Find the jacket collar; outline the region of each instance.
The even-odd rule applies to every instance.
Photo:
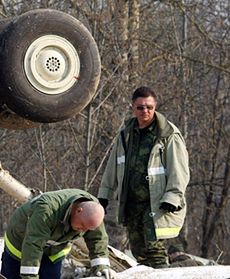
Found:
[[[159,138],[165,138],[169,136],[173,133],[173,129],[168,122],[168,121],[165,116],[160,113],[156,111],[155,114],[156,119],[157,123],[157,125],[159,132]]]
[[[65,213],[63,219],[60,221],[63,223],[68,223],[69,221],[69,219],[71,212],[73,204],[75,201],[81,198],[83,198],[82,195],[75,195],[77,196],[73,196],[69,199],[67,204]]]
[[[173,129],[168,122],[168,121],[165,116],[160,113],[156,111],[155,112],[155,116],[158,130],[158,134],[159,138],[165,138],[172,134],[173,133]],[[136,118],[137,117],[132,117],[134,118],[129,119],[126,123],[124,128],[126,133],[130,133],[131,129],[135,126]]]

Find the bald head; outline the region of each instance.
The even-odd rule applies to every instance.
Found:
[[[81,231],[83,232],[89,230],[93,230],[100,226],[103,221],[104,217],[104,210],[102,206],[98,203],[93,201],[86,201],[82,202],[78,202],[74,203],[72,208],[71,215],[71,225],[74,230]]]

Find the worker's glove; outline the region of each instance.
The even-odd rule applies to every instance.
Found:
[[[163,204],[162,202],[159,208],[159,209],[164,210],[168,212],[172,212],[172,213],[178,210],[179,209],[175,206],[169,203],[165,202],[163,202]]]
[[[98,198],[99,201],[103,208],[104,208],[105,214],[107,214],[107,210],[106,209],[108,205],[108,199],[100,198]]]
[[[91,274],[95,276],[95,275],[99,277],[103,276],[107,279],[116,279],[116,272],[109,267],[110,266],[104,265],[98,265],[91,268]]]

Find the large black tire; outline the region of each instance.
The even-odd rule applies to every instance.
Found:
[[[100,78],[101,69],[100,58],[97,46],[90,32],[75,18],[65,13],[59,11],[47,9],[41,9],[28,12],[12,20],[10,24],[3,30],[0,36],[0,97],[8,107],[19,115],[30,120],[43,123],[60,121],[68,118],[80,112],[92,99],[95,94]]]

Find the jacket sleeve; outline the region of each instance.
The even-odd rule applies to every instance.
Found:
[[[89,250],[89,255],[90,259],[91,267],[99,265],[105,265],[109,266],[110,264],[108,256],[109,252],[108,251],[108,236],[105,229],[104,223],[102,223],[97,229],[86,232],[83,237],[84,237],[87,246]]]
[[[160,202],[167,202],[181,208],[185,205],[184,195],[188,184],[190,175],[189,174],[189,170],[188,153],[185,145],[184,140],[180,134],[176,133],[169,138],[165,151],[166,153],[166,169],[167,181],[166,190]]]
[[[112,199],[114,194],[116,190],[118,185],[117,176],[117,159],[118,161],[117,154],[117,150],[119,138],[118,137],[112,149],[103,174],[101,184],[99,188],[98,194],[98,198],[102,198],[110,200]]]
[[[37,204],[35,209],[32,214],[29,218],[27,225],[25,236],[22,245],[22,255],[20,272],[22,278],[28,278],[28,279],[32,276],[31,278],[38,278],[38,274],[40,266],[40,262],[42,257],[43,252],[43,248],[48,240],[51,234],[52,221],[49,214],[48,205],[44,204]]]

